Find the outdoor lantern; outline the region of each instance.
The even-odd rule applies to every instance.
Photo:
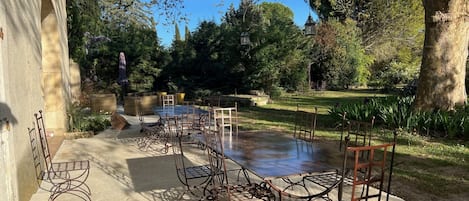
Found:
[[[316,33],[316,24],[313,20],[311,16],[312,15],[309,15],[305,23],[305,34],[306,36],[315,35]]]
[[[249,33],[245,32],[242,32],[240,37],[240,41],[241,45],[248,45],[252,42],[250,42]]]

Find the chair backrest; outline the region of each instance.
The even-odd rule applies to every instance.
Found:
[[[338,199],[342,200],[343,189],[344,183],[350,184],[352,185],[351,200],[353,201],[378,197],[378,200],[381,200],[381,195],[384,187],[383,184],[386,179],[387,183],[387,191],[386,200],[389,200],[389,196],[391,192],[391,186],[394,162],[395,150],[397,143],[397,136],[398,132],[394,130],[392,142],[371,146],[352,147],[348,145],[350,141],[350,136],[345,136],[344,142],[345,148],[343,152],[343,162],[341,180],[338,191]],[[375,183],[379,183],[377,191],[373,190],[374,194],[370,194],[370,186],[376,186]],[[349,170],[353,170],[351,181],[347,177]],[[352,166],[351,168],[347,166],[348,160],[353,160]],[[361,157],[365,151],[368,154],[366,158]],[[390,161],[388,158],[389,153],[388,152],[391,147],[390,154]],[[360,196],[356,198],[356,194],[360,194]],[[360,186],[362,190],[357,190]],[[385,177],[387,172],[387,180]]]
[[[221,138],[222,134],[220,130],[214,129],[209,129],[204,132],[205,142],[207,146],[207,153],[208,159],[212,173],[212,181],[213,189],[219,189],[223,186],[227,187],[227,193],[228,198],[230,194],[229,192],[230,188],[228,187],[229,183],[227,174],[227,169],[225,161],[224,151],[223,146],[223,142]],[[225,174],[221,174],[222,171]]]
[[[174,106],[175,104],[175,100],[174,95],[170,94],[166,95],[162,95],[162,105],[165,106]]]
[[[185,107],[185,110],[181,116],[181,124],[184,130],[193,130],[194,126],[198,121],[198,116],[199,116],[196,111],[197,109],[195,105],[195,102],[191,101],[186,101],[183,103]]]
[[[47,138],[42,110],[39,110],[39,112],[34,114],[36,123],[36,131],[38,134],[41,150],[42,156],[44,160],[45,164],[45,168],[47,172],[53,168],[52,163],[52,156],[51,156]]]
[[[357,121],[351,120],[349,121],[347,129],[347,134],[348,136],[353,135],[355,136],[355,141],[352,137],[351,139],[351,144],[348,146],[352,145],[357,146],[362,146],[371,145],[372,129],[373,129],[375,117],[373,115],[370,122]]]
[[[33,162],[36,174],[38,181],[43,179],[44,167],[41,161],[42,161],[41,152],[43,152],[39,150],[37,139],[37,134],[35,126],[35,122],[33,128],[28,128],[28,133],[29,133],[31,149],[33,158]]]
[[[183,184],[186,185],[188,184],[187,176],[185,171],[183,170],[186,168],[186,164],[184,153],[182,147],[182,136],[179,132],[178,125],[178,117],[176,116],[174,117],[165,117],[165,121],[164,119],[165,125],[165,131],[170,138],[170,142],[173,153],[174,161],[175,161],[175,165],[178,177]]]
[[[339,147],[340,151],[343,143],[343,136],[350,136],[350,139],[349,146],[362,146],[371,145],[372,131],[374,124],[375,118],[373,115],[369,121],[346,120],[346,113],[343,114],[342,123],[342,128],[341,139]]]
[[[353,170],[352,188],[351,197],[351,201],[361,200],[364,199],[368,200],[370,198],[377,197],[380,201],[382,193],[385,179],[385,172],[387,168],[388,159],[387,161],[388,150],[393,147],[395,143],[388,143],[379,145],[371,146],[351,147],[347,147],[347,152],[352,152],[354,157]],[[375,183],[378,183],[378,193],[370,193],[370,186],[376,186]],[[364,160],[361,156],[363,151],[369,153],[368,157]],[[394,156],[394,149],[392,149],[392,153]],[[361,186],[361,190],[359,189]]]
[[[314,112],[312,113],[300,110],[299,104],[298,106],[297,104],[297,109],[295,113],[295,118],[294,137],[297,138],[304,139],[306,140],[313,141],[315,133],[316,126],[317,120],[317,107],[314,107]]]
[[[233,129],[235,134],[238,134],[238,106],[236,102],[234,107],[225,107],[221,108],[217,107],[216,108],[212,108],[211,114],[213,119],[213,122],[218,130],[220,130],[221,134],[224,135],[224,130],[227,126],[228,127],[230,131],[230,136],[233,132]]]

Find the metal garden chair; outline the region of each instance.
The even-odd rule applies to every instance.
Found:
[[[52,162],[52,157],[50,153],[47,139],[42,111],[38,113],[34,114],[35,118],[35,125],[33,128],[29,128],[30,141],[33,154],[34,164],[38,180],[47,182],[51,186],[48,188],[43,188],[51,193],[49,200],[54,200],[64,194],[69,194],[86,201],[91,201],[91,191],[87,184],[85,183],[89,175],[90,164],[88,160],[60,162]],[[40,182],[38,186],[42,186]]]
[[[137,145],[140,150],[145,151],[149,149],[153,149],[153,145],[159,143],[166,144],[168,141],[168,136],[165,135],[163,123],[161,121],[155,122],[145,122],[143,113],[139,111],[137,112],[140,123],[141,128],[140,132],[144,134],[144,136],[138,139],[137,140]],[[163,149],[163,153],[167,153],[167,149]]]
[[[294,137],[297,138],[308,140],[312,142],[314,138],[316,126],[317,114],[317,107],[314,107],[314,112],[312,113],[300,110],[300,108],[298,104],[297,106],[297,110],[295,116],[295,118]]]
[[[178,124],[178,118],[180,118],[178,116],[165,118],[165,132],[168,132],[171,140],[168,146],[172,148],[175,165],[177,176],[179,180],[187,189],[191,194],[194,194],[194,190],[200,187],[203,187],[208,182],[212,175],[212,170],[209,164],[199,165],[192,165],[190,161],[185,157],[184,152],[184,147],[183,145],[184,137],[180,128]]]
[[[343,114],[343,119],[341,137],[339,148],[339,150],[341,150],[344,137],[344,135],[347,136],[351,137],[351,142],[350,140],[349,146],[364,146],[368,145],[369,146],[371,145],[372,131],[374,125],[375,117],[373,116],[370,120],[369,122],[352,120],[346,120],[346,113]],[[352,137],[350,136],[354,136],[354,138]]]
[[[388,201],[391,187],[392,176],[396,142],[396,135],[395,133],[393,142],[383,144],[366,146],[352,147],[347,147],[345,150],[353,155],[352,179],[351,183],[352,187],[351,192],[351,201],[368,200],[371,198],[376,198],[377,200],[381,200],[386,181],[387,183],[387,194],[386,199]],[[369,153],[366,158],[361,157],[363,152]],[[344,167],[346,167],[347,159],[344,159]],[[389,161],[388,155],[391,154],[391,158]],[[376,190],[371,190],[372,188],[376,188]]]

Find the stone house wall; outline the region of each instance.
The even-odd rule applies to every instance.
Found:
[[[46,123],[48,131],[60,135],[66,130],[66,106],[71,99],[72,83],[77,81],[69,74],[76,71],[70,70],[69,63],[65,5],[67,0],[0,0],[0,117],[3,121],[0,125],[0,191],[1,199],[12,201],[28,201],[37,190],[38,185],[34,168],[28,132],[28,128],[33,127],[33,114],[40,110],[44,110]],[[10,122],[7,127],[5,121]]]

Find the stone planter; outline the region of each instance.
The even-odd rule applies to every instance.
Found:
[[[129,96],[124,98],[124,113],[128,115],[133,115],[133,116],[137,115],[139,111],[144,115],[149,114],[153,114],[153,107],[159,105],[159,96],[155,95],[146,95],[142,96]]]
[[[185,93],[181,93],[183,92],[179,93],[176,93],[175,96],[176,100],[176,104],[182,105],[184,102]]]
[[[115,94],[91,94],[90,98],[91,106],[91,111],[95,113],[110,113],[114,111],[116,111],[117,106],[117,102]]]
[[[161,97],[167,95],[167,92],[157,92],[158,100],[158,105],[161,106],[162,105],[162,101]]]

